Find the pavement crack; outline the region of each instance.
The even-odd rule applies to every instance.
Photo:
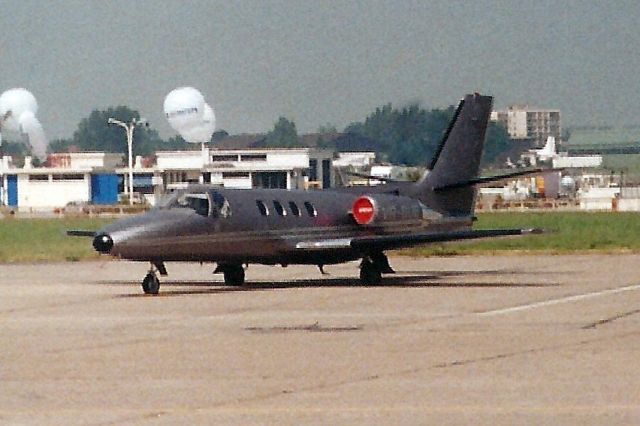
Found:
[[[363,325],[349,326],[321,326],[318,321],[313,324],[307,325],[285,326],[263,327],[246,327],[245,330],[248,331],[260,333],[279,333],[296,331],[315,332],[340,332],[359,331],[363,330]]]
[[[590,329],[594,329],[601,325],[604,325],[626,317],[640,313],[640,309],[632,310],[632,311],[620,313],[614,316],[596,321],[588,324],[580,328],[585,330]]]
[[[233,402],[229,401],[214,405],[215,408],[227,407],[240,404],[259,402],[279,397],[283,395],[299,394],[307,392],[314,392],[329,389],[337,388],[342,386],[373,381],[395,377],[418,374],[424,371],[464,366],[477,363],[488,362],[520,356],[528,354],[533,354],[560,350],[587,345],[608,340],[637,336],[640,332],[629,332],[601,338],[596,338],[581,340],[574,342],[510,352],[484,356],[483,357],[455,360],[422,367],[420,366],[382,373],[374,373],[364,376],[341,380],[335,382],[323,383],[302,387],[295,389],[290,388],[273,391],[245,398],[238,399]]]

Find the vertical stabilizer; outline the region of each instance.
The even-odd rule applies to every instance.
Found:
[[[422,200],[429,207],[444,214],[458,216],[467,216],[472,214],[476,191],[473,185],[463,185],[477,177],[485,139],[485,135],[492,106],[492,97],[475,94],[469,94],[461,101],[425,175],[415,186],[416,196]]]

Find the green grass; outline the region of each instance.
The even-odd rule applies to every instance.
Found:
[[[499,252],[506,253],[530,252],[535,253],[630,252],[640,252],[640,213],[564,213],[489,213],[479,214],[479,220],[475,225],[475,229],[512,228],[545,228],[549,234],[479,240],[467,242],[429,245],[405,251],[401,253],[419,256],[448,256]],[[99,257],[92,249],[90,238],[66,236],[65,231],[71,229],[96,230],[115,219],[81,218],[29,219],[6,218],[0,221],[0,263],[52,261],[78,261],[95,259]]]
[[[640,252],[640,213],[630,213],[545,212],[543,213],[489,213],[479,214],[474,229],[515,228],[543,228],[549,232],[539,235],[478,240],[467,242],[440,244],[422,247],[403,251],[409,255],[444,256],[512,251],[516,253],[527,252],[563,253],[586,252]]]
[[[81,218],[29,219],[6,218],[0,221],[0,262],[4,263],[21,262],[60,261],[77,261],[98,258],[98,254],[93,250],[90,237],[66,237],[66,230],[73,229],[96,230],[114,219]]]

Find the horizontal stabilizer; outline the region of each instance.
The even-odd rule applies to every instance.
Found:
[[[516,177],[528,176],[551,172],[560,172],[564,170],[560,168],[556,169],[538,169],[534,169],[521,171],[500,175],[485,177],[479,177],[461,182],[433,188],[437,191],[443,191],[453,189],[485,184],[499,181]]]
[[[67,230],[66,232],[67,236],[91,237],[95,237],[96,236],[96,232],[95,231],[81,230]]]
[[[368,175],[363,173],[353,172],[345,172],[345,174],[352,176],[363,178],[371,180],[376,180],[384,182],[390,182],[394,183],[403,182],[407,182],[391,178],[381,177],[372,175]]]

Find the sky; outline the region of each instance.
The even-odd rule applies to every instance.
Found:
[[[233,134],[269,131],[281,115],[295,121],[299,133],[313,132],[327,123],[341,130],[350,122],[361,121],[379,106],[389,103],[399,107],[416,101],[428,109],[453,105],[467,93],[478,92],[493,95],[496,109],[516,103],[561,110],[563,126],[640,124],[640,26],[640,1],[541,0],[467,1],[362,1],[284,0],[184,1],[0,0],[0,92],[17,86],[29,89],[39,101],[38,117],[50,139],[71,137],[81,119],[95,110],[123,104],[137,110],[166,138],[176,135],[163,116],[163,98],[175,87],[192,86],[200,90],[216,112],[217,128]]]

